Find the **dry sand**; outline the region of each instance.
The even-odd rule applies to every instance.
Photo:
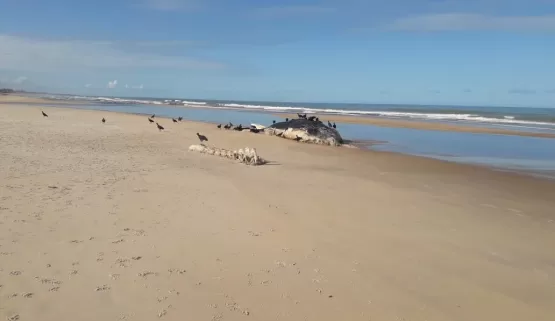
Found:
[[[551,138],[555,138],[555,133],[539,132],[529,132],[506,129],[482,127],[459,124],[449,124],[436,122],[432,122],[374,117],[368,116],[350,116],[315,114],[311,114],[319,117],[320,120],[324,122],[330,121],[330,122],[372,125],[382,127],[405,128],[440,131],[476,133],[507,135],[535,137]],[[274,114],[281,118],[297,118],[297,114]]]
[[[160,132],[142,116],[68,109],[43,108],[51,117],[43,119],[39,108],[0,104],[0,320],[218,320],[439,320],[555,321],[555,182],[481,168],[401,155],[303,144],[263,135],[219,130],[208,124],[159,120],[168,130]],[[224,148],[253,147],[273,164],[254,168],[212,156],[188,152],[186,147],[196,142],[196,131],[207,135],[210,144]]]

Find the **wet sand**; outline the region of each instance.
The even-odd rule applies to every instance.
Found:
[[[553,320],[555,313],[555,258],[552,251],[555,244],[555,182],[478,167],[390,153],[302,144],[274,137],[220,130],[207,123],[159,121],[167,130],[161,133],[143,116],[61,108],[41,108],[50,115],[43,118],[38,107],[0,103],[0,319],[25,320],[345,320]],[[189,145],[197,143],[196,131],[208,136],[210,145],[226,148],[256,147],[260,155],[272,164],[253,168],[221,158],[186,151]]]
[[[459,132],[492,134],[509,135],[535,137],[550,138],[555,138],[555,133],[518,131],[514,130],[495,128],[480,127],[462,124],[447,124],[447,123],[406,120],[374,117],[366,116],[364,117],[350,116],[326,115],[310,114],[316,116],[325,123],[329,122],[370,125],[385,127],[418,129],[425,130],[446,131]],[[297,114],[274,114],[282,118],[297,118]]]

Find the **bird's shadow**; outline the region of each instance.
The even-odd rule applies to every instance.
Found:
[[[263,165],[265,166],[270,165],[276,166],[280,166],[283,164],[274,161],[270,161],[266,160],[266,161]]]

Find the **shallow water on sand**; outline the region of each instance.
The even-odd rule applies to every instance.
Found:
[[[555,177],[555,139],[547,138],[456,132],[444,132],[403,128],[388,128],[365,125],[341,124],[341,131],[345,139],[363,139],[384,141],[388,143],[373,145],[369,148],[376,150],[397,152],[429,157],[451,161],[491,166],[502,169],[533,171],[538,175]]]
[[[343,138],[350,140],[365,141],[383,141],[383,144],[369,144],[365,147],[375,150],[397,152],[457,162],[485,165],[501,169],[531,172],[541,176],[555,177],[555,139],[517,136],[439,131],[402,128],[392,128],[358,124],[350,124],[338,123],[338,128]],[[100,104],[90,104],[62,105],[52,104],[52,106],[82,109],[104,110],[108,111],[150,115],[155,114],[159,117],[167,117],[176,118],[180,116],[188,120],[208,122],[225,124],[229,122],[236,124],[249,125],[253,123],[265,125],[271,124],[273,120],[280,121],[276,116],[269,113],[231,110],[222,110],[198,108],[183,108],[168,106]]]

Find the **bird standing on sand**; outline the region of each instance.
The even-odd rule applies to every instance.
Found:
[[[289,120],[289,118],[285,118],[287,119],[284,121],[288,122]]]
[[[151,118],[155,118],[155,114],[154,113],[151,117]]]
[[[229,124],[226,124],[224,127],[224,129],[229,129],[230,128]]]
[[[105,123],[106,122],[105,118],[102,118],[102,123]]]
[[[216,126],[218,127],[216,128],[221,129],[221,126],[223,125],[220,124]],[[224,125],[224,127],[225,127],[225,126]]]
[[[335,121],[332,126],[333,126],[334,130],[336,127]]]
[[[207,137],[198,133],[196,133],[201,143],[201,145],[204,141],[208,141]]]
[[[175,123],[179,122],[175,119],[173,118],[172,118],[172,121]]]
[[[148,121],[151,123],[155,123],[153,122],[155,121],[150,118],[148,118]]]
[[[45,117],[49,117],[48,116],[44,111],[41,111],[43,116]]]
[[[157,123],[156,122],[157,127],[159,130],[160,131],[164,130],[164,127],[163,127]]]

